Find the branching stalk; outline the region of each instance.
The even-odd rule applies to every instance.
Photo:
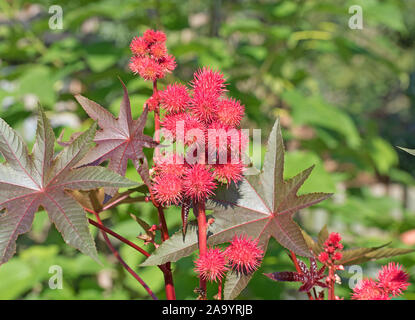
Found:
[[[167,262],[164,266],[165,269],[164,274],[165,286],[166,296],[167,300],[176,300],[175,291],[172,273],[171,268],[171,263]],[[161,226],[162,240],[163,242],[169,239],[169,235],[163,207],[156,201],[150,189],[152,203],[157,208],[159,221]],[[159,107],[157,106],[154,111],[155,127],[155,141],[160,143],[160,116]],[[157,80],[153,80],[153,96],[158,96]],[[157,156],[158,150],[156,147],[155,152]]]
[[[296,270],[299,274],[303,274],[302,273],[301,267],[300,269],[297,259],[297,258],[294,252],[290,250],[291,259],[293,262],[295,266]],[[309,300],[314,300],[312,294],[309,292],[307,292],[307,297],[308,295]]]
[[[198,233],[198,237],[199,251],[200,256],[205,255],[207,252],[207,226],[205,209],[205,205],[204,201],[200,201],[195,204],[195,205],[197,212]],[[205,300],[206,298],[206,280],[205,280],[201,277],[200,276],[199,287],[201,294],[201,299]]]
[[[112,252],[113,254],[127,271],[128,272],[138,281],[152,298],[154,300],[158,300],[158,299],[149,287],[134,270],[132,270],[129,266],[122,258],[118,252],[113,246],[107,235],[106,231],[102,230],[101,228],[101,232],[107,245]],[[100,219],[99,214],[95,213],[95,216],[98,222],[97,225],[103,226],[102,222]]]

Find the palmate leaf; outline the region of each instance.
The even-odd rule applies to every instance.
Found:
[[[302,282],[302,285],[299,289],[300,292],[309,292],[315,285],[326,289],[327,285],[323,279],[327,277],[324,273],[326,266],[324,266],[319,269],[317,268],[317,264],[315,258],[310,258],[310,268],[308,268],[304,262],[298,259],[298,264],[300,268],[301,272],[293,272],[289,271],[269,273],[264,273],[264,275],[275,281]]]
[[[410,253],[415,251],[414,249],[396,248],[385,248],[391,243],[387,243],[376,247],[347,249],[342,251],[342,259],[336,262],[336,264],[343,265],[350,265],[361,264],[366,262],[380,259],[384,258],[388,258],[404,254]],[[329,234],[326,226],[324,226],[319,233],[317,242],[309,235],[303,230],[302,231],[305,241],[306,239],[307,244],[312,251],[317,256],[324,250],[323,245]]]
[[[96,144],[77,165],[79,166],[91,164],[91,163],[98,164],[106,160],[109,160],[108,168],[113,171],[124,176],[127,168],[128,160],[132,160],[136,169],[146,184],[150,186],[150,180],[148,170],[148,163],[143,151],[144,147],[151,148],[158,145],[151,137],[143,134],[148,112],[147,106],[137,121],[132,119],[130,102],[127,90],[123,82],[121,81],[124,93],[121,103],[119,117],[115,118],[110,112],[98,104],[80,95],[75,97],[82,107],[93,120],[97,121],[101,130],[97,131],[94,141]],[[114,188],[107,193],[114,194]]]
[[[415,251],[414,249],[398,248],[386,248],[387,244],[378,247],[368,248],[363,248],[351,249],[343,251],[343,255],[342,259],[337,264],[347,265],[351,265],[360,264],[370,261],[372,261],[384,258],[389,258],[400,255],[410,253]]]
[[[287,181],[283,180],[284,156],[284,149],[279,120],[277,120],[269,137],[263,170],[259,175],[247,176],[237,185],[217,189],[215,198],[209,201],[208,207],[214,211],[212,217],[215,221],[208,227],[208,244],[212,245],[230,241],[234,235],[245,234],[250,237],[258,239],[258,244],[265,253],[270,237],[274,237],[280,244],[300,255],[310,257],[310,252],[299,227],[292,219],[293,214],[301,209],[327,199],[332,194],[320,193],[314,193],[297,196],[298,190],[310,174],[313,167],[305,170]],[[156,265],[171,261],[175,261],[190,254],[197,249],[197,229],[195,225],[190,224],[185,238],[182,233],[177,233],[163,243],[142,265]],[[252,275],[229,273],[225,284],[224,295],[226,299],[234,299],[248,283]]]
[[[54,149],[55,137],[49,122],[41,108],[39,108],[38,122],[35,143],[30,156],[26,145],[21,138],[4,120],[0,119],[0,151],[7,162],[0,164],[0,209],[5,211],[0,217],[0,264],[9,260],[15,252],[16,246],[15,242],[18,236],[29,231],[33,221],[35,213],[41,205],[47,212],[50,219],[62,235],[65,241],[87,255],[97,259],[97,255],[94,242],[89,232],[87,220],[83,209],[65,189],[82,190],[88,190],[100,187],[129,187],[137,184],[113,172],[102,167],[85,167],[77,169],[72,168],[90,149],[96,129],[95,125],[76,139],[67,147],[54,157]]]

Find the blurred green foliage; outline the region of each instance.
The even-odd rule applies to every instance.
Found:
[[[176,81],[188,82],[198,67],[208,65],[222,70],[228,79],[230,95],[241,100],[247,108],[243,128],[261,128],[264,141],[277,115],[281,117],[288,151],[286,162],[287,177],[315,163],[317,167],[301,191],[336,192],[335,198],[297,215],[297,221],[314,236],[325,222],[331,231],[341,232],[346,247],[378,245],[392,240],[394,246],[406,246],[399,240],[402,233],[415,228],[414,160],[395,146],[415,147],[415,15],[415,2],[402,0],[299,0],[295,1],[251,0],[220,1],[134,0],[113,1],[63,0],[58,2],[63,10],[63,30],[51,30],[48,25],[50,15],[47,10],[55,1],[0,0],[0,116],[21,132],[30,145],[33,141],[35,126],[35,108],[38,101],[45,107],[58,135],[65,127],[65,137],[90,125],[85,113],[75,102],[73,94],[81,93],[117,114],[122,93],[117,75],[127,84],[135,117],[140,114],[142,105],[151,94],[151,86],[128,71],[129,42],[148,28],[161,28],[167,33],[169,51],[176,56],[178,67],[159,86]],[[65,246],[56,229],[51,229],[42,211],[36,217],[32,232],[18,240],[18,255],[0,269],[0,299],[147,299],[145,292],[114,260],[99,237],[97,243],[103,266]],[[289,259],[278,244],[271,240],[269,253],[262,266],[242,295],[241,299],[269,299],[300,298],[295,285],[275,284],[261,273],[292,269]],[[149,204],[122,205],[108,214],[103,222],[132,241],[143,230],[129,217],[130,212],[138,213],[151,224],[156,223],[156,213]],[[181,299],[192,299],[197,282],[191,256],[174,265],[177,296]],[[122,255],[159,296],[163,298],[163,276],[157,268],[138,268],[143,258],[129,248],[117,243]],[[49,265],[63,266],[64,290],[53,290],[48,287]],[[363,29],[350,29],[347,24],[351,16],[348,11],[351,5],[361,5],[363,12]],[[180,213],[175,207],[167,211],[167,221],[172,231],[179,229]],[[409,255],[396,259],[405,265],[415,279],[415,256]],[[364,276],[371,276],[385,261],[363,264]],[[353,275],[345,271],[339,295],[349,297],[348,279]],[[415,299],[415,287],[410,286],[405,299]],[[392,192],[397,185],[404,194],[398,200]],[[132,166],[128,171],[129,178],[139,179]],[[152,120],[150,115],[146,132],[152,134]]]

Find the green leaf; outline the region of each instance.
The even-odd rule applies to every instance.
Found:
[[[46,280],[51,276],[48,272],[50,266],[56,264],[57,255],[59,251],[58,246],[33,246],[21,252],[19,256],[12,259],[0,268],[0,278],[2,279],[0,283],[0,299],[3,300],[16,299],[26,292],[34,288],[39,283]]]
[[[283,93],[282,97],[284,101],[290,105],[293,109],[292,115],[295,122],[301,124],[307,124],[324,128],[340,133],[346,141],[347,145],[353,148],[357,148],[360,144],[361,141],[359,133],[351,118],[345,113],[339,109],[327,103],[322,97],[317,95],[308,97],[304,96],[300,91],[295,90],[291,90]]]
[[[40,103],[51,106],[56,102],[56,92],[55,92],[53,75],[51,69],[45,66],[41,65],[29,65],[25,70],[23,74],[20,78],[20,85],[17,94],[22,97],[28,94],[34,94],[38,98]]]
[[[100,42],[102,43],[94,43],[90,45],[86,46],[86,59],[87,63],[93,72],[99,73],[104,71],[119,61],[119,57],[120,51],[116,48],[110,43]]]
[[[285,156],[286,161],[284,175],[285,178],[290,178],[294,176],[300,170],[304,170],[309,167],[316,165],[315,166],[312,172],[312,179],[306,180],[299,190],[299,193],[307,193],[312,192],[316,190],[323,192],[333,193],[336,189],[336,182],[332,175],[325,170],[322,162],[318,155],[312,152],[307,152],[301,151],[295,150],[297,151],[288,152]]]
[[[405,19],[402,15],[402,11],[399,6],[391,3],[382,3],[376,2],[371,4],[373,5],[368,5],[366,9],[369,14],[367,14],[368,20],[372,22],[372,21],[379,25],[388,27],[396,31],[403,32],[407,30],[404,23]]]
[[[390,170],[394,165],[398,164],[398,157],[395,150],[393,148],[388,142],[383,139],[379,137],[373,137],[369,142],[368,150],[369,154],[373,161],[377,169],[380,174],[388,174]]]
[[[285,17],[293,14],[298,10],[297,5],[297,4],[293,2],[285,1],[275,7],[275,8],[272,12],[273,15],[279,18]]]

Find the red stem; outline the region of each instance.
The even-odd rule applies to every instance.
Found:
[[[334,286],[335,282],[334,277],[335,279],[335,268],[334,270],[333,266],[329,266],[329,276],[330,282],[329,280],[328,296],[328,300],[334,300],[336,299],[335,296]]]
[[[157,266],[163,273],[165,281],[166,298],[169,300],[176,300],[173,279],[170,262],[166,263],[166,264]],[[102,232],[107,233],[111,235],[119,240],[124,243],[135,249],[147,257],[151,256],[150,254],[135,244],[116,233],[110,229],[106,228],[102,223],[98,223],[91,219],[88,219],[89,223],[99,228]],[[152,194],[151,195],[153,204],[157,207],[162,227],[162,237],[163,241],[169,239],[169,236],[165,219],[163,209],[160,205],[156,203]],[[102,209],[101,211],[106,210],[117,204],[119,199],[117,200]],[[92,210],[88,208],[84,207],[84,210],[88,212],[93,214],[99,218],[99,214]]]
[[[176,300],[175,290],[171,268],[171,263],[167,262],[163,267],[165,268],[164,275],[166,296],[167,300]],[[162,240],[163,242],[169,239],[169,235],[164,213],[163,207],[155,201],[153,194],[151,192],[151,198],[153,203],[158,211],[158,216],[161,226]],[[155,130],[155,141],[160,143],[160,113],[158,105],[154,110]],[[157,80],[153,80],[153,96],[157,96],[158,94],[157,84]],[[158,149],[156,147],[155,151],[157,156]]]
[[[171,267],[171,263],[167,262],[163,267],[165,268],[164,275],[166,296],[167,300],[176,300],[175,291],[172,273]],[[162,207],[158,205],[157,210],[158,208],[158,214],[159,220],[161,225],[162,239],[163,242],[169,239],[169,235],[165,218],[164,212]]]
[[[165,283],[165,287],[166,295],[167,300],[176,300],[175,290],[171,268],[171,263],[167,262],[166,264],[162,265],[163,269]],[[169,240],[169,235],[167,225],[165,218],[163,207],[156,201],[153,194],[150,188],[150,194],[151,200],[153,204],[158,210],[158,216],[160,223],[161,227],[162,241]]]
[[[161,225],[162,239],[164,241],[168,240],[169,239],[169,235],[167,226],[166,222],[163,208],[160,206],[157,207],[158,213],[158,217]]]
[[[199,255],[201,256],[206,254],[207,252],[207,226],[205,209],[205,205],[204,201],[200,201],[196,203],[197,212],[198,232]],[[201,298],[202,300],[206,300],[207,293],[206,292],[206,280],[205,280],[200,277],[199,286],[199,288],[202,294],[201,293]]]
[[[116,238],[122,242],[135,249],[144,255],[144,256],[149,257],[150,255],[149,253],[138,246],[132,242],[113,231],[102,224],[100,224],[95,221],[91,219],[88,219],[89,223],[100,229],[102,231],[107,233]],[[164,265],[158,265],[159,268],[163,273],[167,271]]]
[[[102,211],[105,211],[110,209],[117,205],[118,203],[128,198],[129,196],[129,194],[125,194],[127,195],[124,195],[120,197],[114,201],[110,203],[102,208]]]
[[[101,232],[107,245],[114,255],[119,261],[126,270],[141,284],[148,293],[154,300],[158,300],[158,299],[154,294],[152,291],[144,281],[139,277],[137,273],[134,272],[122,258],[119,254],[117,250],[114,248],[107,235],[106,231],[105,231],[101,229]],[[100,219],[99,215],[95,212],[95,216],[98,221],[98,225],[103,226],[102,222]],[[91,219],[88,220],[91,221]]]
[[[218,291],[217,300],[222,300],[222,280],[220,280],[218,287]]]
[[[89,223],[100,229],[100,230],[109,234],[116,238],[122,242],[126,244],[135,249],[147,257],[151,256],[150,255],[150,254],[135,244],[118,234],[104,226],[102,223],[98,223],[95,221],[91,219],[88,219]],[[97,213],[93,213],[95,214],[96,217],[97,215]]]
[[[302,274],[302,272],[300,268],[298,263],[297,258],[294,252],[290,250],[291,257],[294,264],[297,272],[301,274]]]
[[[156,142],[160,142],[160,114],[159,107],[156,107],[154,110],[155,129],[155,140]],[[153,96],[158,95],[157,82],[157,80],[154,80],[153,83]]]
[[[174,285],[172,272],[171,267],[171,263],[169,262],[162,266],[167,270],[163,273],[164,275],[165,284],[165,288],[166,296],[167,300],[176,300],[175,289]]]

